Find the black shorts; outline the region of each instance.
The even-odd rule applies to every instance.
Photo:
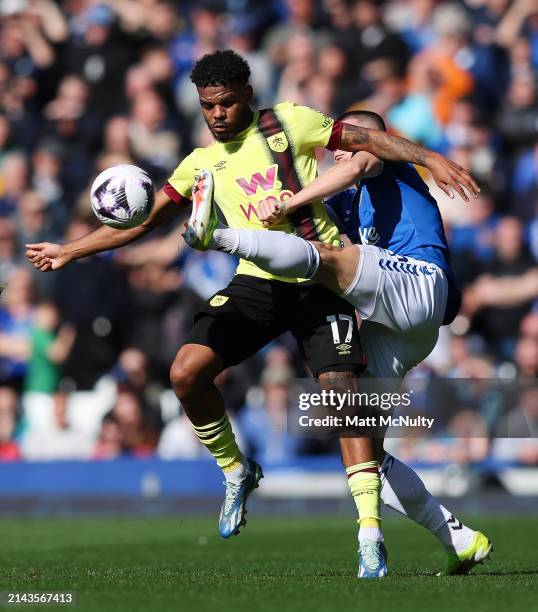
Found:
[[[314,376],[330,371],[353,371],[357,373],[365,369],[366,363],[360,342],[354,308],[328,289],[314,282],[294,283],[263,279],[247,275],[236,275],[227,287],[208,300],[195,316],[193,329],[185,342],[209,346],[223,359],[225,367],[237,364],[254,354],[272,340],[287,331],[291,331],[297,341],[302,355]]]

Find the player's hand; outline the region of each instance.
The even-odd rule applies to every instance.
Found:
[[[70,259],[63,245],[46,242],[41,243],[26,244],[26,256],[35,268],[44,272],[60,269],[68,263]]]
[[[258,203],[258,218],[266,228],[267,227],[279,222],[286,214],[286,208],[285,203],[278,201],[275,197],[270,197]]]
[[[464,201],[469,202],[469,198],[465,190],[466,189],[473,197],[477,198],[480,189],[469,172],[457,164],[437,153],[432,153],[428,158],[425,165],[430,171],[437,186],[445,192],[450,198],[454,198],[454,190],[458,193]]]

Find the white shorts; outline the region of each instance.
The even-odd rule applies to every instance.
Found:
[[[361,339],[367,360],[367,371],[377,378],[391,378],[402,379],[408,371],[427,357],[436,344],[439,330],[444,317],[448,294],[448,283],[444,271],[434,264],[397,255],[389,251],[370,245],[356,245],[360,250],[360,260],[354,280],[343,296],[348,301],[357,309],[363,321],[360,330]]]

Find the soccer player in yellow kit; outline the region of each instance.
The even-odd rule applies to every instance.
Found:
[[[190,76],[198,90],[202,112],[216,143],[194,151],[183,161],[157,195],[154,209],[148,220],[136,228],[121,231],[104,226],[80,239],[61,245],[46,243],[27,245],[27,258],[41,271],[55,270],[75,259],[128,244],[177,215],[180,208],[191,204],[191,192],[198,170],[211,167],[215,183],[215,197],[230,227],[263,229],[256,213],[258,201],[273,197],[283,201],[316,177],[315,147],[355,151],[366,150],[381,158],[420,164],[429,168],[438,184],[448,192],[451,187],[463,195],[462,185],[474,193],[476,186],[467,172],[441,156],[405,140],[380,132],[336,122],[315,110],[286,102],[269,109],[254,112],[250,106],[253,92],[248,82],[250,71],[245,60],[232,51],[218,51],[199,60]],[[214,456],[226,479],[226,493],[219,520],[219,532],[224,539],[236,534],[245,522],[245,502],[262,477],[261,466],[241,455],[225,410],[223,399],[212,381],[223,369],[244,360],[285,331],[291,331],[313,375],[327,385],[351,381],[365,366],[352,306],[318,283],[274,276],[243,260],[230,284],[210,299],[197,314],[191,334],[178,352],[171,369],[171,382],[200,440]],[[349,438],[341,440],[343,458],[359,513],[360,529],[360,555],[372,564],[372,575],[381,576],[387,571],[379,513],[379,467],[374,458],[372,441],[366,438]],[[320,200],[287,217],[276,229],[335,245],[339,244],[339,233]],[[331,324],[336,319],[343,342],[336,344]]]

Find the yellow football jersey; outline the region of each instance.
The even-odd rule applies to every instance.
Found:
[[[264,228],[257,215],[257,208],[260,201],[272,197],[283,202],[316,178],[317,169],[315,147],[326,147],[332,133],[333,119],[313,109],[289,102],[285,102],[265,111],[256,111],[251,124],[231,141],[223,143],[216,142],[204,148],[196,149],[182,161],[169,180],[171,187],[182,196],[190,198],[195,174],[202,169],[211,169],[214,177],[214,198],[229,227],[270,231]],[[327,213],[322,200],[301,209],[270,229],[294,233],[310,239],[339,245],[339,232]],[[269,274],[250,262],[241,259],[236,272],[263,278],[295,282],[301,279],[285,278]]]

